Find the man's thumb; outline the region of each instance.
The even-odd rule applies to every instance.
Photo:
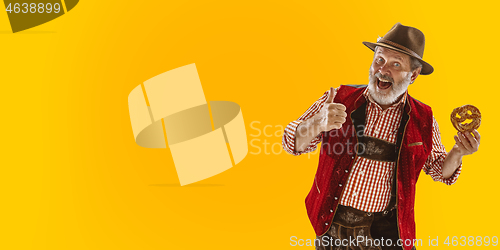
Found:
[[[327,103],[333,103],[334,97],[336,94],[336,89],[335,89],[332,87],[331,86],[328,98],[326,102]]]

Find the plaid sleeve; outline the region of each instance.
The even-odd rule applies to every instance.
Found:
[[[319,112],[328,98],[329,94],[329,89],[312,105],[307,109],[305,113],[296,120],[289,123],[285,129],[282,140],[282,145],[285,151],[291,154],[296,156],[304,153],[308,153],[313,151],[317,149],[317,144],[321,142],[322,138],[322,132],[315,138],[311,141],[307,148],[303,151],[297,152],[295,149],[295,136],[297,128],[302,122],[310,118]]]
[[[452,185],[456,182],[458,177],[461,173],[462,165],[459,166],[452,175],[450,178],[445,179],[442,174],[442,167],[447,153],[445,149],[444,145],[442,145],[440,133],[439,129],[438,124],[433,116],[433,127],[432,146],[432,150],[425,164],[424,165],[423,170],[426,174],[431,176],[434,181],[439,181],[448,185]]]

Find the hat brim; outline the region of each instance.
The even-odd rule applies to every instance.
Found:
[[[379,46],[391,49],[408,55],[419,60],[422,64],[422,69],[420,73],[420,74],[424,75],[428,75],[432,73],[434,70],[434,68],[428,63],[418,58],[403,50],[384,43],[379,43],[363,42],[363,44],[369,48],[373,51],[374,51],[376,46]]]

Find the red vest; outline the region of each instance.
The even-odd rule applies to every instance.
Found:
[[[355,150],[359,128],[364,126],[366,105],[367,101],[362,94],[366,87],[360,88],[341,85],[334,99],[334,103],[341,103],[346,105],[348,117],[340,130],[333,130],[324,133],[318,167],[312,187],[305,201],[308,215],[317,235],[321,236],[325,234],[329,228],[332,221],[350,172],[357,156]],[[409,246],[405,245],[404,249],[411,250],[415,237],[414,204],[416,183],[422,168],[432,149],[432,113],[431,108],[408,95],[402,116],[400,128],[397,135],[396,150],[398,157],[396,167],[397,171],[397,194],[398,228],[400,239],[407,243],[412,242]]]

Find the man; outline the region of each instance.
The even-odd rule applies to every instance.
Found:
[[[432,114],[431,108],[408,95],[407,88],[420,74],[427,75],[433,73],[433,66],[422,60],[425,38],[420,30],[397,23],[386,35],[375,43],[362,42],[375,53],[370,69],[368,86],[343,86],[327,91],[298,119],[287,126],[283,138],[283,146],[286,151],[294,155],[315,151],[318,143],[322,142],[318,167],[311,190],[306,198],[307,213],[317,235],[316,249],[414,249],[415,229],[414,212],[415,186],[421,169],[436,181],[451,185],[456,181],[461,171],[462,156],[477,152],[481,135],[475,130],[471,133],[458,133],[453,148],[447,153],[441,141],[438,125]]]

